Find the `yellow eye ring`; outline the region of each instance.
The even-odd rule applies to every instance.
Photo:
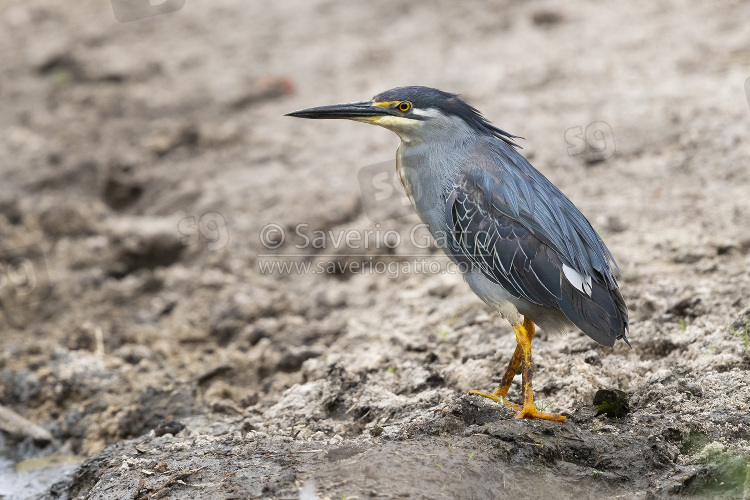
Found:
[[[402,101],[396,106],[399,111],[404,113],[409,111],[412,109],[412,105],[413,104],[408,101]]]

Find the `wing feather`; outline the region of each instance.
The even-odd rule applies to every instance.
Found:
[[[610,262],[611,254],[586,219],[565,196],[513,149],[496,155],[499,167],[489,168],[480,160],[469,162],[448,197],[446,215],[450,236],[447,249],[459,261],[467,262],[479,269],[491,281],[501,286],[514,297],[534,304],[558,309],[584,332],[602,344],[612,345],[616,338],[624,338],[628,323],[626,307],[618,288]],[[570,283],[562,271],[567,265],[593,284],[580,290]]]

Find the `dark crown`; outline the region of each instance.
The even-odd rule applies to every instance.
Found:
[[[520,138],[494,126],[475,108],[460,99],[458,94],[449,93],[437,89],[421,86],[405,86],[388,90],[377,95],[372,99],[377,102],[392,101],[410,101],[415,108],[422,109],[434,108],[447,115],[457,116],[474,129],[482,133],[488,134],[498,138],[512,146],[522,148],[511,139]]]

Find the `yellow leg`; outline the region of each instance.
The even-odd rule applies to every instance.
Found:
[[[514,403],[507,401],[506,398],[513,380],[523,359],[522,350],[518,344],[509,363],[505,373],[498,388],[492,393],[497,397],[501,397],[504,404],[512,408],[517,411],[521,411],[522,407]]]
[[[521,406],[506,400],[510,387],[522,361],[523,357],[521,346],[517,345],[513,355],[507,367],[499,387],[493,392],[492,397],[488,394],[472,390],[471,393],[492,399],[496,401],[502,401],[504,405],[512,408],[517,411],[523,410]],[[534,324],[528,321],[531,325],[530,333],[533,338],[534,333]]]
[[[535,333],[535,325],[530,319],[524,318],[523,324],[519,323],[513,326],[516,334],[517,346],[504,375],[499,388],[491,395],[475,391],[470,392],[498,401],[502,398],[503,403],[519,412],[516,418],[523,418],[532,419],[537,418],[562,422],[567,419],[562,415],[538,411],[533,400],[532,377],[533,366],[531,356],[531,342]],[[520,365],[522,372],[523,406],[516,405],[505,401],[510,385]]]

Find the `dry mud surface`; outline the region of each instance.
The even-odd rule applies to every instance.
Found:
[[[747,498],[750,494],[750,355],[744,332],[750,318],[750,113],[743,85],[750,72],[750,3],[737,1],[531,2],[342,2],[298,0],[279,2],[189,2],[177,12],[126,23],[116,22],[110,2],[0,1],[0,246],[2,251],[0,403],[52,433],[47,446],[2,434],[8,468],[0,470],[0,494],[8,498],[600,498]],[[300,107],[364,99],[390,87],[419,83],[461,93],[500,127],[523,137],[524,154],[577,204],[604,238],[622,268],[621,286],[631,312],[631,346],[601,347],[581,334],[535,338],[535,387],[539,404],[570,416],[565,424],[515,420],[512,411],[466,392],[494,389],[514,348],[513,330],[475,297],[441,254],[423,244],[425,235],[390,182],[397,136],[362,124],[295,120],[282,115]],[[597,416],[592,401],[599,388],[625,391],[631,411],[620,418]],[[307,263],[312,268],[263,273],[268,262]],[[337,241],[350,233],[374,238],[367,247],[359,240]],[[519,399],[520,376],[511,389],[511,399]]]

